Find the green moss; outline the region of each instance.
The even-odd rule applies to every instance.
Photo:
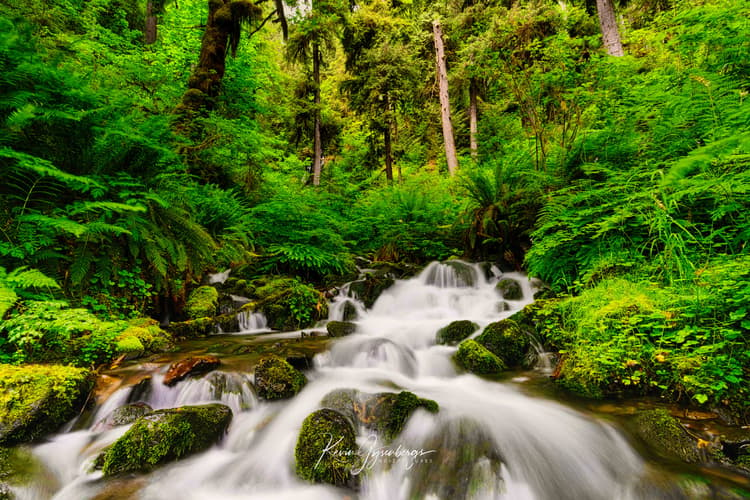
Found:
[[[635,419],[636,433],[649,447],[662,457],[674,459],[689,463],[697,463],[701,461],[696,442],[692,439],[678,421],[674,418],[664,409],[654,409],[640,413]]]
[[[185,311],[189,318],[194,319],[208,317],[212,317],[217,314],[218,304],[218,291],[213,286],[201,286],[191,292],[186,302]]]
[[[468,320],[463,320],[459,321],[455,321],[444,327],[439,330],[436,335],[436,342],[439,344],[455,345],[465,339],[480,327],[477,324]]]
[[[68,366],[46,365],[29,365],[21,367],[0,364],[0,445],[7,445],[34,440],[58,428],[77,414],[93,384],[93,380],[88,370]]]
[[[200,319],[170,323],[167,329],[176,339],[191,339],[208,336],[214,333],[216,329],[214,320],[211,318],[198,318]]]
[[[228,406],[218,404],[191,406],[156,411],[139,418],[126,433],[104,452],[100,461],[104,475],[109,476],[125,472],[136,471],[146,472],[161,464],[182,458],[187,455],[207,449],[223,436],[232,418],[232,413]]]
[[[317,483],[326,483],[338,486],[352,486],[357,480],[358,476],[352,474],[352,470],[356,470],[361,466],[362,460],[359,454],[354,429],[345,416],[331,409],[326,408],[313,412],[304,420],[295,449],[295,469],[298,476],[305,480]]]
[[[400,434],[409,418],[416,409],[421,407],[431,413],[436,413],[440,410],[436,401],[420,398],[413,393],[407,391],[403,391],[399,393],[392,395],[392,402],[390,410],[387,417],[379,426],[385,438],[390,441]]]
[[[258,396],[263,399],[270,400],[286,399],[294,396],[304,387],[307,382],[306,376],[293,367],[285,360],[277,356],[272,355],[261,358],[255,370],[255,385]]]
[[[457,352],[454,356],[454,360],[463,368],[471,372],[482,375],[495,374],[499,373],[507,369],[503,361],[490,351],[474,340],[466,340],[460,344]]]
[[[137,337],[139,341],[143,344],[144,348],[151,352],[159,352],[165,350],[172,344],[173,340],[168,332],[161,329],[157,321],[150,318],[140,318],[128,321],[129,327],[119,336],[122,338],[130,336]]]
[[[142,354],[145,350],[145,348],[137,336],[124,336],[119,339],[116,343],[115,349],[118,354],[134,355],[138,355]]]
[[[496,285],[496,290],[500,292],[505,300],[523,300],[523,293],[521,285],[515,280],[508,278],[502,278]]]
[[[521,364],[530,344],[528,337],[513,320],[506,319],[501,321],[489,324],[475,340],[501,359],[507,366],[515,366]]]
[[[330,321],[326,324],[326,328],[330,337],[341,337],[350,335],[356,331],[356,324],[350,322],[342,321]]]

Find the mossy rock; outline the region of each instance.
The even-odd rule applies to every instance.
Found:
[[[356,426],[360,425],[376,431],[382,435],[386,441],[390,441],[400,434],[409,418],[417,408],[423,408],[429,412],[434,413],[439,412],[439,406],[435,401],[418,397],[413,393],[406,391],[398,393],[378,393],[374,394],[362,393],[353,389],[338,389],[327,394],[321,402],[321,406],[335,410],[349,419],[352,424]]]
[[[480,327],[479,325],[468,320],[462,320],[458,321],[455,321],[444,327],[439,330],[436,335],[436,342],[439,344],[455,345],[464,340]]]
[[[523,300],[523,291],[521,286],[519,282],[513,279],[509,278],[502,278],[496,285],[496,290],[500,292],[505,300]]]
[[[460,366],[468,371],[481,375],[498,374],[508,368],[502,360],[486,348],[473,339],[469,339],[460,344],[458,350],[454,356],[454,359]]]
[[[300,478],[315,483],[326,483],[338,486],[357,487],[359,476],[355,473],[361,467],[362,461],[356,441],[356,434],[349,420],[342,414],[334,410],[326,408],[311,413],[304,421],[295,448],[295,471]]]
[[[307,383],[307,379],[304,374],[294,368],[285,360],[277,356],[271,355],[260,359],[255,369],[255,385],[258,397],[267,400],[275,400],[291,398],[299,392]]]
[[[174,322],[169,324],[166,328],[176,339],[193,339],[208,336],[216,332],[216,322],[211,318],[200,318],[195,320],[190,320],[182,322]]]
[[[516,322],[510,319],[506,319],[488,325],[478,337],[476,337],[476,341],[501,359],[508,366],[519,366],[523,361],[524,357],[530,346],[530,342],[528,336],[521,330]]]
[[[375,395],[375,399],[377,403],[377,407],[381,408],[382,417],[377,419],[376,427],[380,431],[387,441],[392,440],[400,434],[409,418],[417,408],[423,408],[431,413],[436,413],[440,410],[438,404],[433,400],[419,398],[413,393],[407,391],[403,391],[397,394],[387,393],[383,393]]]
[[[191,292],[186,302],[184,311],[190,319],[195,319],[207,317],[212,317],[217,315],[219,294],[216,288],[206,285],[197,288]]]
[[[128,321],[129,327],[124,330],[118,337],[118,339],[124,339],[129,337],[133,337],[137,338],[148,352],[161,352],[169,348],[172,344],[173,340],[170,334],[161,328],[156,320],[149,318],[139,318]]]
[[[353,323],[345,321],[330,321],[326,324],[326,328],[329,336],[334,338],[339,337],[347,336],[352,334],[356,331],[357,325]]]
[[[101,425],[106,428],[111,428],[119,426],[126,425],[133,423],[141,417],[153,412],[153,408],[149,405],[142,402],[138,402],[125,405],[115,409],[101,422]]]
[[[125,336],[116,341],[115,346],[115,351],[117,356],[125,355],[125,359],[135,359],[141,356],[145,353],[145,348],[143,344],[137,336]]]
[[[697,442],[689,436],[685,429],[681,426],[678,420],[671,416],[666,409],[654,409],[642,412],[635,417],[634,422],[636,434],[641,438],[648,447],[664,458],[675,459],[688,463],[701,463],[701,456],[697,446]]]
[[[344,303],[342,315],[343,317],[343,321],[347,322],[358,319],[358,313],[356,308],[354,304],[349,300]]]
[[[191,454],[205,450],[221,439],[232,419],[231,408],[221,404],[210,404],[197,406],[187,406],[170,409],[158,410],[139,418],[127,432],[108,448],[104,451],[99,461],[104,475],[109,476],[127,472],[147,472],[164,463],[179,459]]]
[[[386,275],[381,275],[369,274],[362,280],[358,280],[350,283],[350,293],[360,300],[366,308],[371,308],[382,293],[395,283],[395,279]]]
[[[93,386],[93,378],[88,370],[68,366],[48,365],[28,365],[20,367],[0,364],[0,447],[34,440],[54,431],[78,414]]]

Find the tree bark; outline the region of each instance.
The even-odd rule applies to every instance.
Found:
[[[385,106],[386,110],[384,136],[385,158],[385,168],[386,178],[389,183],[392,183],[393,179],[393,168],[392,147],[391,122],[388,96],[386,93],[385,100]]]
[[[153,44],[157,38],[157,20],[153,2],[154,1],[150,0],[147,3],[146,15],[145,36],[145,45]]]
[[[319,44],[316,39],[313,43],[312,51],[313,65],[314,93],[314,147],[313,170],[313,186],[320,186],[320,181],[322,162],[321,125],[320,108],[320,51]]]
[[[441,26],[439,20],[433,21],[434,40],[436,51],[436,59],[438,78],[439,94],[441,105],[441,115],[446,157],[449,172],[452,177],[458,171],[458,165],[451,118],[447,71],[446,66]]]
[[[478,96],[478,86],[476,78],[472,77],[469,83],[470,105],[469,122],[470,120],[470,147],[471,157],[476,160],[478,153],[477,135],[478,131],[478,108],[477,104]]]
[[[624,55],[622,44],[613,6],[612,0],[597,0],[597,10],[603,38],[603,41],[609,55],[619,57]]]

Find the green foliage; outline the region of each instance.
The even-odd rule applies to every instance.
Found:
[[[218,309],[218,301],[219,295],[217,289],[212,286],[201,286],[191,292],[185,304],[185,312],[191,320],[206,317],[212,317],[217,315]]]

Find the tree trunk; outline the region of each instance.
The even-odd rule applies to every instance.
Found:
[[[449,172],[452,177],[457,172],[458,166],[451,117],[447,73],[441,27],[439,21],[433,20],[434,40],[436,51],[437,70],[438,76],[439,94],[441,105],[441,111],[442,125],[447,163]]]
[[[146,15],[145,36],[145,45],[153,44],[157,38],[157,22],[156,13],[154,9],[153,1],[149,0],[147,3]]]
[[[597,8],[604,44],[609,55],[619,57],[624,55],[622,44],[613,6],[612,0],[597,0]]]
[[[319,186],[320,180],[322,162],[321,161],[322,157],[320,105],[320,48],[318,42],[314,40],[312,53],[313,61],[314,95],[314,147],[313,170],[313,186]]]
[[[211,0],[208,3],[208,16],[205,30],[201,43],[201,50],[198,63],[195,67],[188,81],[188,89],[183,96],[181,104],[176,111],[180,113],[195,111],[205,108],[212,108],[213,98],[219,94],[226,66],[226,56],[228,51],[234,55],[239,39],[241,24],[251,19],[257,19],[262,13],[261,9],[249,1]]]
[[[477,104],[478,94],[478,86],[476,78],[472,77],[470,80],[469,90],[470,98],[470,145],[471,157],[476,160],[478,153],[477,137],[478,129],[478,108]]]
[[[391,122],[389,104],[388,96],[386,93],[385,100],[385,106],[386,110],[385,117],[384,141],[385,153],[385,172],[388,183],[392,183],[393,179],[393,164],[392,151]]]

